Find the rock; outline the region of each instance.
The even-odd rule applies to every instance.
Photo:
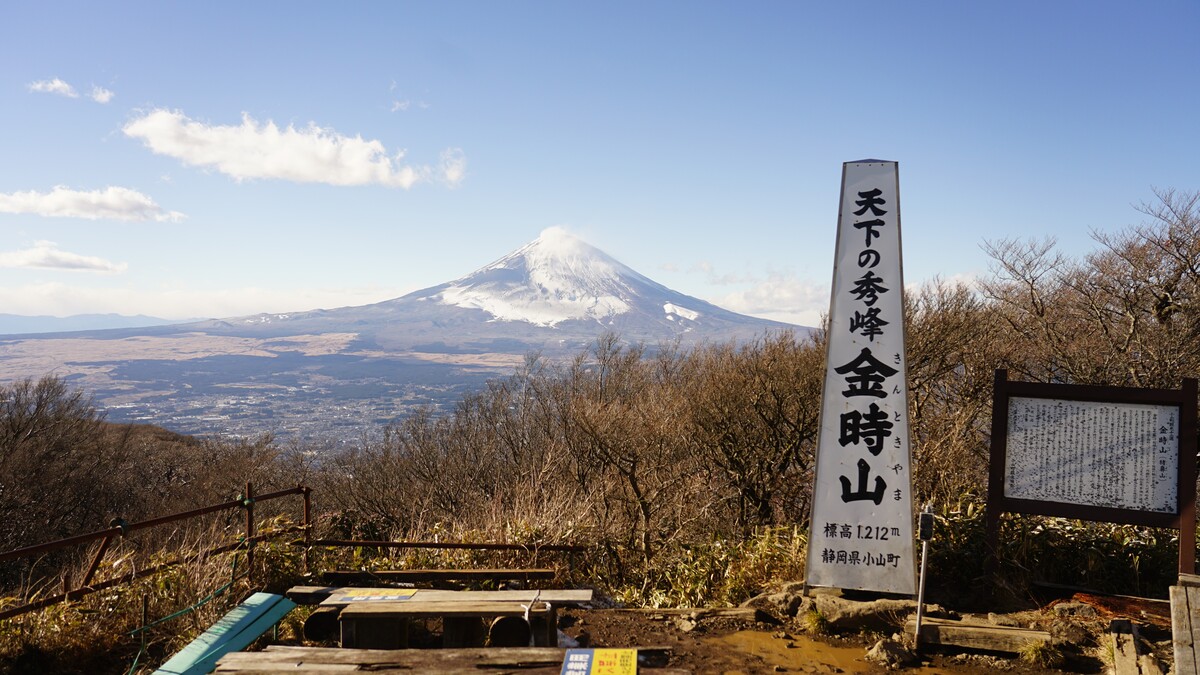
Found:
[[[916,611],[916,604],[913,600],[903,599],[881,599],[870,601],[855,601],[827,595],[816,595],[811,598],[813,608],[823,616],[828,627],[833,632],[857,632],[865,630],[892,631],[898,626],[902,626],[906,617]]]
[[[578,639],[572,637],[561,630],[557,630],[557,637],[558,647],[566,649],[573,648],[579,648],[581,645]]]
[[[1015,619],[1009,616],[993,613],[989,613],[987,617],[989,622],[994,625],[1009,627],[1019,627],[1019,622]]]
[[[992,655],[974,654],[960,654],[950,657],[949,661],[954,664],[986,669],[994,671],[1014,671],[1017,667],[1017,662]]]
[[[809,598],[803,597],[804,583],[791,582],[772,592],[761,594],[742,603],[740,607],[753,607],[781,617],[794,617],[806,608]]]
[[[891,639],[884,639],[879,641],[866,653],[866,659],[871,662],[882,665],[888,668],[898,668],[919,662],[917,656],[901,642]]]
[[[1055,644],[1068,644],[1080,646],[1090,646],[1095,643],[1090,633],[1084,626],[1068,621],[1058,620],[1049,623],[1048,630]]]
[[[690,632],[696,629],[697,623],[695,620],[687,618],[680,618],[675,621],[675,626],[682,632]]]
[[[1056,616],[1063,617],[1067,616],[1090,617],[1096,617],[1097,613],[1094,607],[1085,603],[1074,601],[1060,602],[1052,607]]]

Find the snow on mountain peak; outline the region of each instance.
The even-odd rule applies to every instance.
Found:
[[[543,231],[538,238],[511,254],[473,273],[448,284],[439,296],[443,304],[484,310],[500,321],[523,321],[542,326],[553,326],[563,321],[589,319],[605,323],[617,315],[630,311],[645,286],[659,286],[558,226]]]

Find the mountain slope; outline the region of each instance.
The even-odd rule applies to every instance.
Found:
[[[461,278],[391,300],[363,306],[285,314],[263,314],[176,326],[179,331],[196,330],[225,335],[258,336],[331,332],[356,332],[362,344],[390,350],[412,349],[439,342],[449,349],[484,350],[575,349],[609,330],[626,340],[654,343],[678,339],[686,343],[748,339],[769,331],[796,327],[733,313],[694,297],[681,294],[647,278],[586,243],[554,227],[529,244]]]

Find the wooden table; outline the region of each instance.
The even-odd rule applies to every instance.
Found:
[[[537,599],[557,606],[588,607],[595,597],[591,589],[558,589],[479,591],[459,591],[431,589],[392,588],[388,587],[364,588],[337,586],[294,586],[286,592],[286,597],[300,605],[344,606],[355,602],[420,600],[486,601],[490,600],[528,602]]]
[[[409,622],[416,619],[441,618],[443,622],[443,647],[468,647],[483,645],[484,632],[482,621],[488,618],[526,616],[525,606],[531,607],[528,626],[536,646],[557,647],[557,607],[585,607],[594,600],[591,589],[474,591],[457,591],[406,588],[294,587],[286,594],[297,603],[319,605],[319,609],[306,620],[305,635],[311,639],[322,633],[339,636],[343,647],[396,649],[408,646]],[[501,623],[492,625],[492,638],[497,637]]]

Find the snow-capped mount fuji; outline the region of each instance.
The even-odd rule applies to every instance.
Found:
[[[679,295],[639,274],[597,249],[559,228],[552,228],[543,232],[539,238],[501,259],[462,278],[429,290],[418,297],[462,308],[481,309],[500,321],[524,321],[531,324],[551,327],[566,321],[594,321],[603,325],[622,313],[651,311],[660,299]],[[663,303],[661,312],[673,320],[676,315],[695,320],[699,313],[669,303],[682,297],[671,297]]]
[[[736,314],[699,299],[676,292],[644,276],[560,228],[550,228],[530,243],[495,262],[457,280],[406,296],[413,301],[433,302],[465,309],[479,309],[491,315],[493,321],[523,322],[541,327],[559,327],[574,323],[580,328],[598,325],[608,328],[629,328],[640,332],[657,328],[669,333],[688,332],[709,324],[752,324],[759,329],[782,325]]]
[[[612,331],[625,341],[651,344],[679,340],[684,343],[743,340],[795,326],[737,314],[697,298],[674,291],[637,272],[561,228],[549,228],[535,240],[496,261],[458,279],[376,304],[287,314],[264,314],[190,324],[210,333],[251,336],[338,332],[354,332],[360,343],[391,351],[420,349],[431,345],[440,350],[511,353],[515,351],[577,349]]]

